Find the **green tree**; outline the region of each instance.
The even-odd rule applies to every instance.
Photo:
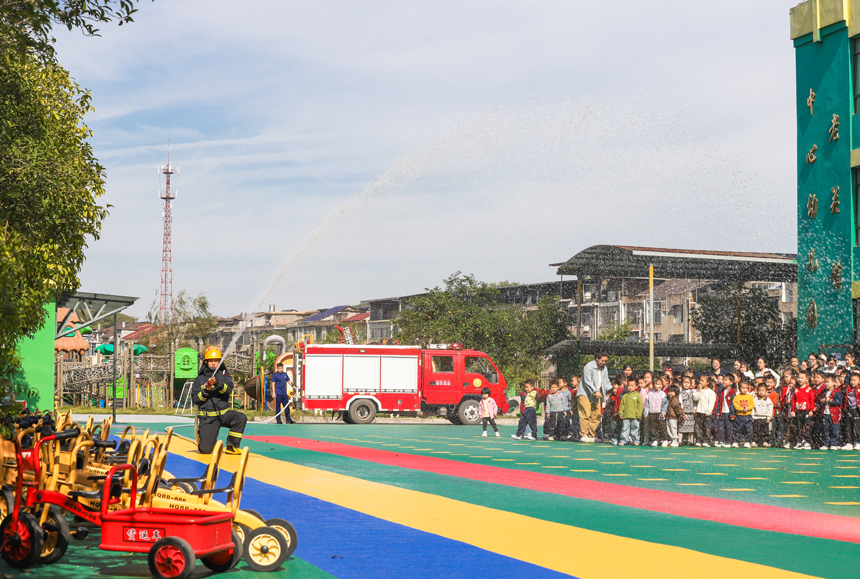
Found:
[[[3,256],[0,276],[0,388],[8,389],[10,377],[16,373],[19,363],[15,351],[18,340],[37,331],[44,322],[44,305],[63,292],[76,290],[79,286],[78,272],[83,262],[88,238],[98,239],[107,208],[96,203],[104,191],[104,172],[87,140],[92,134],[83,122],[84,114],[90,110],[90,94],[78,86],[64,69],[53,60],[39,61],[30,52],[16,59],[8,44],[0,44],[0,120],[0,252]]]
[[[17,52],[22,55],[36,55],[50,59],[54,56],[52,30],[55,25],[60,25],[70,30],[77,29],[89,36],[99,36],[97,25],[114,21],[120,25],[133,21],[132,16],[137,10],[134,6],[138,0],[0,0],[0,50]]]
[[[555,297],[546,296],[541,299],[534,310],[528,311],[518,306],[508,306],[499,303],[499,290],[491,285],[477,280],[472,276],[458,272],[444,280],[444,289],[437,287],[427,290],[427,295],[410,299],[395,317],[396,336],[402,343],[415,344],[424,347],[432,343],[461,343],[467,348],[483,351],[489,355],[509,381],[527,378],[538,378],[546,363],[542,352],[549,346],[568,337],[568,316]]]
[[[174,300],[172,313],[169,322],[165,324],[159,324],[155,332],[150,336],[154,343],[151,352],[164,355],[168,350],[168,346],[172,343],[174,348],[189,347],[196,347],[197,340],[204,340],[215,333],[217,328],[217,317],[211,313],[211,305],[205,294],[201,292],[196,297],[192,297],[187,291],[181,290]],[[147,315],[147,321],[154,323],[157,313],[157,305],[154,301]]]
[[[737,343],[737,315],[739,303],[741,312],[741,339],[738,349],[738,358],[752,363],[759,357],[764,357],[774,368],[797,353],[796,318],[784,323],[776,301],[761,288],[726,285],[711,295],[701,297],[692,312],[692,321],[705,343]]]
[[[581,374],[582,370],[586,364],[594,359],[592,355],[568,356],[558,356],[555,360],[557,367],[557,375],[562,376],[569,376],[575,374]],[[598,340],[610,342],[625,342],[632,334],[631,327],[631,320],[627,318],[621,322],[616,322],[608,327],[598,336]],[[635,370],[642,371],[648,370],[650,365],[649,358],[640,356],[609,356],[607,366],[611,371],[620,370],[626,365],[632,366]]]

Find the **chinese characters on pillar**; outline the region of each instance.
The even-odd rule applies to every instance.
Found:
[[[834,114],[832,120],[831,127],[827,130],[830,135],[830,142],[837,141],[839,138],[838,128],[839,126],[839,115]]]
[[[807,269],[808,272],[814,272],[818,270],[818,261],[815,255],[815,249],[811,248],[808,254],[808,258]]]
[[[809,165],[814,163],[817,159],[815,152],[817,149],[817,145],[814,144],[808,153],[806,157],[806,164]]]
[[[831,207],[830,205],[831,214],[839,214],[840,212],[839,190],[839,186],[835,187],[831,187],[832,198]]]
[[[815,219],[817,216],[818,204],[818,200],[816,194],[810,194],[807,204],[807,209],[808,215],[810,219]]]
[[[810,114],[812,117],[813,113],[813,104],[815,100],[816,95],[812,88],[810,88],[810,92],[809,96],[807,100],[807,105],[810,111]]]
[[[833,265],[831,273],[831,280],[834,290],[842,290],[842,269],[841,258]]]

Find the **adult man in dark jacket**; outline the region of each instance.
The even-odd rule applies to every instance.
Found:
[[[225,427],[229,429],[225,454],[240,454],[239,448],[247,420],[244,414],[231,409],[230,398],[233,387],[232,377],[221,363],[222,354],[217,347],[211,346],[204,351],[204,363],[192,386],[191,395],[193,404],[197,406],[198,426],[198,449],[201,454],[211,454],[217,441],[220,428]]]

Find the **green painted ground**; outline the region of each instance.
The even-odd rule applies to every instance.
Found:
[[[734,449],[687,447],[614,447],[610,445],[514,440],[502,430],[503,438],[479,437],[480,429],[459,426],[298,424],[294,425],[249,425],[245,434],[264,435],[285,435],[488,465],[706,496],[718,497],[798,509],[860,518],[860,451],[799,451],[779,449]]]
[[[254,441],[246,441],[252,451],[269,457],[362,479],[428,493],[504,511],[528,515],[543,520],[567,524],[616,535],[687,548],[715,555],[748,561],[813,575],[844,579],[855,578],[858,553],[857,545],[835,541],[754,530],[649,511],[646,504],[642,510],[541,492],[537,489],[522,489],[366,462],[329,454]],[[739,549],[739,545],[759,546]],[[394,444],[384,439],[384,444]]]

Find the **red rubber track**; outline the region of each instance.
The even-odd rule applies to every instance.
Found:
[[[860,543],[860,519],[718,498],[699,496],[556,475],[467,463],[449,459],[430,457],[307,439],[279,436],[246,436],[245,439],[278,444],[370,462],[526,489],[534,489],[574,498],[598,501],[615,505],[640,509],[647,504],[650,511],[761,530],[856,543]]]

